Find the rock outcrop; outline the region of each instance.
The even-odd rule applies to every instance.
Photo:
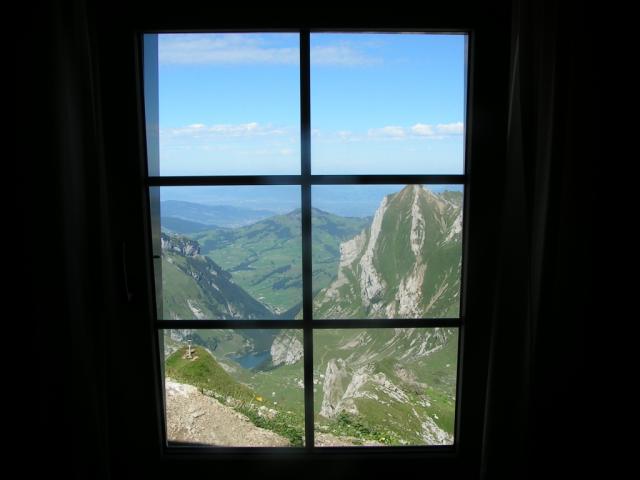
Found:
[[[274,366],[285,365],[292,365],[299,361],[303,356],[303,345],[298,332],[291,330],[283,330],[274,340],[270,350],[271,359]]]
[[[251,423],[248,418],[215,399],[200,393],[196,387],[167,379],[165,383],[166,403],[167,437],[169,441],[221,446],[288,446],[290,441],[273,432],[258,427]]]

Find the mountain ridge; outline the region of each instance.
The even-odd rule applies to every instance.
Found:
[[[207,225],[212,226],[232,228],[247,225],[276,214],[276,212],[269,210],[240,207],[233,205],[211,205],[179,200],[162,200],[160,204],[161,217],[171,217]]]
[[[209,258],[200,254],[200,246],[197,241],[183,237],[161,233],[163,280],[163,316],[167,319],[269,319],[277,318],[275,314],[234,282],[230,273],[222,268]]]
[[[460,205],[440,196],[419,185],[409,185],[398,192],[384,197],[369,227],[340,245],[340,261],[337,278],[314,298],[314,317],[321,318],[408,318],[457,316],[459,309],[462,210]]]

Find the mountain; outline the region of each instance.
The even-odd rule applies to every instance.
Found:
[[[211,229],[211,226],[202,223],[190,221],[175,217],[161,217],[161,228],[164,233],[187,234],[199,232],[204,230]]]
[[[400,191],[383,199],[369,227],[351,239],[340,244],[340,258],[337,278],[314,298],[314,318],[387,318],[456,317],[459,312],[462,230],[462,193],[446,191],[438,195],[420,185],[408,185]]]
[[[314,332],[314,352],[313,375],[316,435],[321,445],[439,445],[453,443],[455,413],[458,331],[453,328],[397,329],[322,329]],[[168,380],[196,386],[204,393],[248,416],[258,426],[263,426],[251,413],[257,407],[271,411],[275,418],[281,418],[285,423],[270,423],[266,428],[284,435],[294,434],[294,439],[300,439],[304,430],[303,369],[302,334],[300,330],[171,330],[165,337],[166,366],[165,370]],[[187,340],[192,340],[193,359],[185,358]],[[194,409],[204,399],[192,398]]]
[[[348,435],[376,440],[386,444],[451,444],[453,440],[457,359],[457,329],[423,328],[419,329],[376,329],[320,330],[314,334],[314,384],[318,385],[315,390],[315,422],[317,430],[341,436]]]
[[[336,278],[340,257],[340,247],[341,243],[354,237],[371,223],[371,217],[345,217],[337,215],[318,209],[312,208],[312,266],[313,280],[312,285],[313,291],[317,292],[326,287]]]
[[[274,319],[274,314],[260,302],[256,300],[232,280],[230,273],[224,270],[209,258],[200,254],[200,245],[195,241],[184,237],[162,233],[161,238],[162,247],[163,317],[167,319]]]
[[[294,318],[299,309],[302,298],[302,272],[301,213],[299,209],[283,215],[275,215],[247,226],[231,229],[214,229],[192,234],[191,238],[199,242],[203,253],[232,274],[235,282],[270,309],[286,318]],[[370,223],[370,219],[343,217],[312,208],[312,223],[313,287],[315,291],[327,286],[335,277],[340,256],[339,247],[341,242],[354,236]]]
[[[384,198],[373,219],[342,218],[319,210],[312,211],[315,318],[443,317],[457,315],[459,308],[462,208],[462,192],[445,192],[436,194],[420,186],[411,185]],[[364,329],[319,329],[313,332],[313,374],[316,435],[320,445],[437,445],[453,443],[456,390],[458,330],[454,328],[372,328]],[[213,229],[192,234],[190,238],[162,233],[164,306],[171,318],[275,318],[279,308],[288,307],[292,319],[300,296],[300,210],[233,229]],[[243,415],[256,426],[275,432],[296,445],[301,444],[304,425],[302,330],[296,329],[172,330],[165,337],[165,354],[169,365],[183,354],[187,339],[216,361],[200,372],[214,382],[205,389],[212,393],[236,384],[251,390],[256,400],[248,401],[243,392],[213,397]],[[199,386],[198,379],[167,369],[173,381]],[[191,397],[195,408],[207,400],[195,395]]]
[[[233,228],[250,224],[262,219],[273,216],[275,212],[267,210],[257,210],[229,205],[207,205],[191,202],[172,200],[166,200],[161,202],[160,207],[162,219],[171,217],[207,225]]]

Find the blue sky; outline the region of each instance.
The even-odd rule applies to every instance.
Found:
[[[460,35],[360,34],[311,34],[311,82],[312,174],[430,174],[463,172],[465,37]],[[160,175],[248,175],[300,173],[299,39],[297,34],[159,34]]]

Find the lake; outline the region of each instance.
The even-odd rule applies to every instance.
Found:
[[[258,367],[266,361],[270,359],[270,351],[266,351],[258,352],[253,352],[244,355],[232,357],[231,358],[238,363],[244,368],[248,369],[252,369]]]

